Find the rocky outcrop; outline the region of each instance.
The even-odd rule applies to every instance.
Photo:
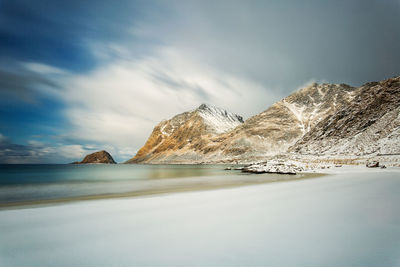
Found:
[[[366,163],[366,167],[371,168],[378,168],[379,166],[379,162],[377,161],[371,161]]]
[[[268,162],[253,164],[242,168],[242,172],[261,174],[262,173],[287,174],[294,175],[295,175],[299,172],[303,171],[305,169],[293,163],[282,161],[266,161]]]
[[[78,162],[74,162],[73,164],[116,164],[116,163],[110,154],[106,151],[103,150],[87,155],[82,161]]]
[[[370,82],[356,89],[353,93],[353,100],[347,104],[342,106],[332,115],[322,120],[289,150],[301,154],[336,155],[352,155],[359,156],[372,154],[383,155],[389,155],[400,154],[400,77],[397,77],[379,82]]]

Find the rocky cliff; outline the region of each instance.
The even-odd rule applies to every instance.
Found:
[[[400,77],[396,77],[379,82],[370,82],[356,89],[353,93],[353,100],[347,104],[342,106],[332,115],[322,120],[289,150],[302,154],[347,155],[390,154],[400,154]]]
[[[74,164],[92,164],[96,163],[96,164],[100,163],[105,164],[116,164],[116,163],[110,154],[106,151],[103,150],[87,155],[82,161],[78,162],[74,162]]]

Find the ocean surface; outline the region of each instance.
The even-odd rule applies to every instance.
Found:
[[[129,165],[125,164],[109,165],[76,165],[67,164],[63,165],[0,165],[0,206],[15,203],[55,200],[70,200],[76,198],[98,197],[129,196],[202,189],[258,183],[280,180],[291,179],[295,177],[289,175],[283,176],[267,174],[263,175],[254,175],[244,174],[239,171],[227,171],[223,169],[228,165]],[[298,175],[294,178],[302,178],[302,175]]]

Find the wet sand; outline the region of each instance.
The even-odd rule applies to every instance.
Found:
[[[261,184],[277,182],[285,182],[316,178],[322,177],[327,174],[315,173],[302,173],[295,175],[263,174],[241,174],[237,171],[232,171],[232,175],[222,176],[191,177],[187,178],[166,179],[164,183],[154,184],[149,184],[141,187],[136,190],[120,193],[100,194],[61,198],[53,198],[37,200],[20,201],[4,203],[0,203],[0,210],[9,209],[13,209],[28,208],[54,205],[72,202],[81,201],[106,199],[121,198],[143,197],[152,195],[176,193],[219,189]]]

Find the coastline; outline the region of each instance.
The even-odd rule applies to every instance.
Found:
[[[389,167],[384,169],[378,168],[368,168],[363,165],[331,165],[327,166],[320,162],[315,164],[312,168],[308,167],[295,175],[266,173],[261,174],[253,173],[241,173],[240,170],[225,170],[232,173],[222,176],[206,176],[194,177],[161,179],[159,184],[150,184],[145,182],[141,184],[134,190],[124,192],[104,193],[64,197],[6,202],[0,203],[0,211],[5,210],[32,208],[65,204],[74,202],[91,201],[106,199],[129,198],[135,198],[159,195],[163,195],[187,192],[206,191],[241,187],[259,185],[270,183],[296,181],[310,179],[339,174],[367,174],[393,172],[398,172],[400,175],[400,168],[396,167]],[[304,163],[303,167],[308,166]]]
[[[0,211],[5,210],[27,208],[32,208],[57,205],[74,202],[100,200],[105,199],[128,198],[134,198],[178,193],[215,190],[229,188],[234,188],[272,183],[281,182],[287,182],[318,178],[323,177],[330,174],[311,172],[305,172],[295,175],[269,174],[235,174],[223,176],[193,177],[181,179],[182,178],[168,179],[178,183],[155,187],[120,193],[101,194],[61,198],[36,200],[20,201],[5,203],[0,203]]]

